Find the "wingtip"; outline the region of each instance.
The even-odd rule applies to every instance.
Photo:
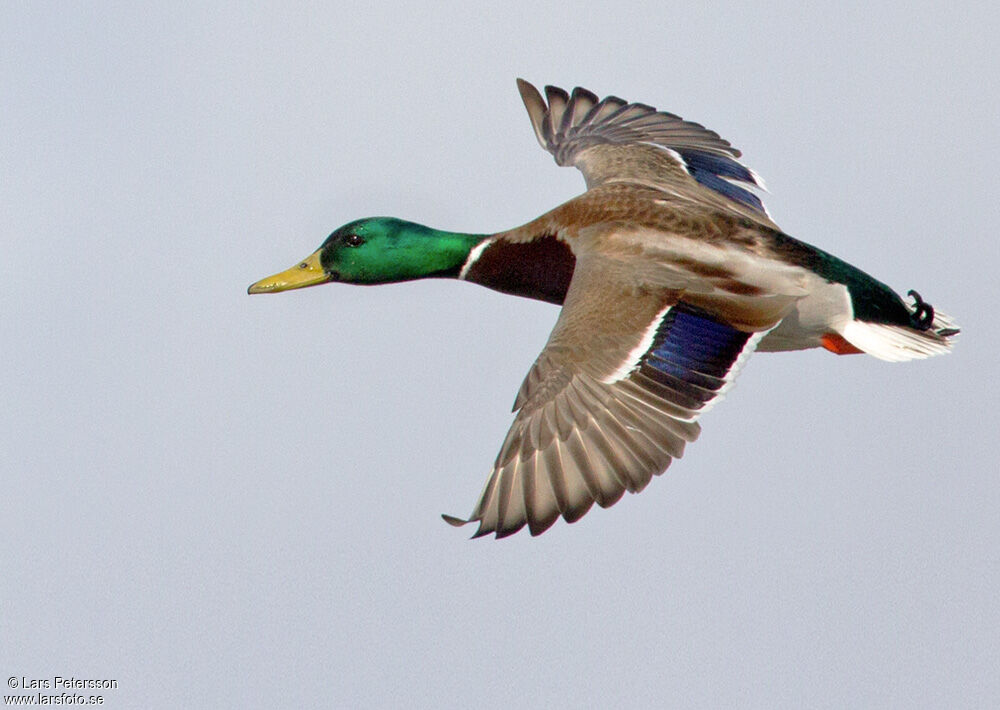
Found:
[[[441,514],[442,519],[451,526],[456,527],[461,527],[469,523],[471,521],[447,514]]]
[[[529,82],[521,78],[517,78],[516,81],[520,96],[529,116],[533,130],[540,145],[548,151],[546,143],[542,124],[547,111],[546,103],[538,89]]]
[[[525,104],[534,103],[542,101],[541,94],[535,86],[523,78],[518,77],[516,80],[516,84],[519,92]]]

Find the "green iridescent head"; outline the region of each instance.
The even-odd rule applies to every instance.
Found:
[[[453,277],[458,275],[471,250],[487,236],[446,232],[391,217],[374,217],[351,222],[335,230],[310,257],[285,271],[250,285],[249,293],[277,292],[332,281],[360,284],[380,284],[432,277]]]

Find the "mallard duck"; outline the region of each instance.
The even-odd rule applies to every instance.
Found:
[[[715,132],[670,113],[612,96],[602,99],[584,89],[545,88],[545,99],[528,81],[516,81],[538,142],[563,166],[576,166],[584,175],[587,191],[520,227],[488,235],[447,232],[394,218],[376,217],[351,222],[333,231],[316,251],[292,268],[249,286],[249,293],[271,293],[329,282],[380,284],[432,277],[461,279],[507,293],[563,305],[555,327],[515,398],[515,417],[472,514],[466,519],[443,515],[451,524],[479,523],[475,535],[509,536],[527,525],[532,535],[541,534],[561,516],[569,523],[579,520],[595,503],[608,508],[626,492],[639,493],[700,435],[699,417],[725,393],[752,352],[823,348],[837,354],[866,353],[887,361],[905,361],[948,352],[959,329],[912,290],[909,302],[881,282],[831,254],[786,235],[770,218],[755,189],[764,187],[758,175],[738,161],[741,153]]]

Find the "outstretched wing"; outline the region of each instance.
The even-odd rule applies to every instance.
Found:
[[[492,533],[502,538],[528,525],[533,536],[544,532],[561,515],[568,523],[580,519],[595,502],[605,508],[617,502],[626,490],[637,493],[668,466],[701,431],[695,420],[725,392],[763,334],[778,321],[772,315],[760,330],[739,329],[704,309],[686,302],[682,291],[641,289],[620,282],[598,257],[579,258],[566,301],[550,339],[527,376],[515,403],[517,414],[470,520],[444,516],[451,524],[479,521],[476,537]],[[744,308],[754,308],[754,299],[745,299]]]
[[[554,156],[558,165],[578,167],[583,173],[589,188],[609,182],[633,182],[657,187],[678,197],[704,202],[741,214],[769,226],[773,226],[759,197],[742,185],[764,189],[763,182],[758,175],[737,160],[741,153],[718,134],[700,125],[640,103],[629,103],[613,95],[600,100],[590,91],[577,86],[570,94],[557,87],[545,86],[546,99],[528,82],[518,79],[518,87],[539,143]]]

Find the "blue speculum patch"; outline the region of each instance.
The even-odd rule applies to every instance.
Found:
[[[705,403],[712,399],[726,383],[727,376],[752,335],[715,320],[698,310],[685,304],[678,304],[669,310],[658,327],[651,346],[641,361],[640,372],[656,382],[698,402]]]
[[[736,201],[760,212],[766,213],[762,201],[754,194],[748,190],[733,184],[728,179],[737,180],[758,186],[758,181],[750,170],[736,160],[715,154],[692,150],[683,150],[679,152],[689,172],[696,181],[729,199]]]
[[[695,180],[704,186],[723,195],[724,197],[745,205],[753,209],[766,214],[762,201],[755,195],[746,189],[739,187],[709,171],[694,169],[689,172]]]

